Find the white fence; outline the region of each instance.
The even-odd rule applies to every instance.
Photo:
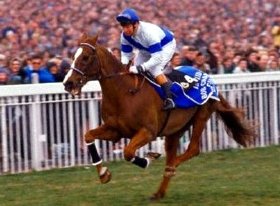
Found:
[[[90,164],[91,162],[86,146],[83,140],[83,134],[90,128],[94,128],[101,123],[99,115],[99,104],[101,97],[100,88],[98,82],[90,82],[83,90],[81,98],[74,98],[64,91],[62,84],[58,83],[46,84],[20,85],[0,86],[0,174],[27,172],[33,170],[39,170]],[[252,146],[259,147],[276,144],[279,144],[279,123],[280,119],[279,112],[280,105],[279,101],[280,95],[280,73],[276,72],[259,73],[232,75],[219,75],[213,76],[220,90],[231,103],[245,108],[249,119],[257,120],[259,124],[258,131],[259,137]],[[222,123],[218,121],[214,114],[203,133],[201,148],[203,152],[238,147],[234,141],[229,139],[223,128]],[[122,148],[127,144],[127,140],[123,140],[115,145],[110,142],[100,141],[96,142],[103,159],[106,161],[118,160],[123,157]],[[142,148],[138,151],[139,155],[144,155],[148,150],[152,150],[156,152],[163,153],[163,138],[157,138],[157,140]],[[182,139],[180,150],[184,150],[188,145],[189,132],[187,132]]]

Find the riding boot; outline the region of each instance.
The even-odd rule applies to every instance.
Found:
[[[166,97],[166,100],[165,98],[164,103],[163,110],[170,110],[175,108],[175,104],[172,98],[173,95],[172,94],[171,89],[170,91],[172,84],[172,83],[169,79],[168,82],[164,83],[162,86],[163,89],[165,93]]]

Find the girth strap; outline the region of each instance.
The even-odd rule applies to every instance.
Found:
[[[162,131],[163,131],[167,124],[170,116],[171,110],[167,110],[167,115],[163,124],[158,134],[160,134],[157,136],[161,136]]]

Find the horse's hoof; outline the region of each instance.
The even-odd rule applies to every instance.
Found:
[[[164,197],[164,194],[159,193],[155,193],[150,197],[150,201],[158,201]]]
[[[158,159],[161,155],[160,153],[150,152],[149,151],[146,155],[146,157],[147,157],[152,160],[154,160]]]
[[[108,183],[111,179],[111,173],[106,166],[105,168],[104,166],[102,169],[104,168],[104,170],[99,177],[100,178],[100,182],[103,184]]]

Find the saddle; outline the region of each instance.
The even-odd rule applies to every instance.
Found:
[[[175,104],[177,108],[190,108],[198,105],[202,105],[207,102],[210,98],[219,101],[218,92],[217,87],[213,80],[209,75],[194,67],[190,66],[180,66],[175,68],[172,72],[166,75],[172,82],[171,92],[173,93],[173,99]],[[151,85],[153,86],[161,98],[165,100],[165,95],[160,85],[157,84],[150,76],[146,76]]]

